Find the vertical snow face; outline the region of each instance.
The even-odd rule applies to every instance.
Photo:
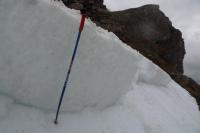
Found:
[[[1,42],[0,49],[0,91],[6,93],[12,97],[18,102],[48,109],[56,109],[59,97],[71,57],[77,35],[80,18],[79,13],[69,10],[64,12],[55,6],[51,6],[35,0],[21,0],[15,4],[13,4],[14,1],[1,0],[0,3],[0,38]],[[63,111],[76,111],[80,110],[86,106],[90,106],[102,109],[115,103],[120,96],[127,92],[131,86],[131,81],[134,80],[137,74],[138,66],[141,57],[127,48],[122,47],[123,44],[112,34],[98,28],[88,20],[80,40],[80,46],[78,49],[76,58],[72,70],[64,101],[62,107]]]

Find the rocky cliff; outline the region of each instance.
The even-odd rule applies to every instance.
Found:
[[[61,0],[67,7],[79,10],[85,9],[86,16],[90,18],[96,25],[101,27],[116,34],[122,41],[133,48],[137,50],[146,57],[150,59],[164,70],[179,84],[189,92],[192,96],[196,98],[198,105],[200,105],[200,86],[195,81],[188,77],[183,74],[183,61],[185,53],[184,43],[181,32],[173,27],[171,22],[167,16],[160,10],[158,5],[146,5],[138,8],[134,8],[126,10],[113,12],[108,11],[105,5],[103,5],[103,0]]]

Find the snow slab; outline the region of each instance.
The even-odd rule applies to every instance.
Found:
[[[46,0],[1,0],[0,3],[0,100],[0,133],[59,133],[134,133],[200,133],[200,114],[195,100],[182,88],[178,85],[164,72],[150,61],[131,48],[122,43],[114,34],[97,27],[88,19],[81,37],[80,44],[65,97],[63,102],[61,115],[59,117],[59,123],[56,127],[53,122],[59,97],[66,74],[74,45],[80,19],[79,12],[65,8],[62,4]]]

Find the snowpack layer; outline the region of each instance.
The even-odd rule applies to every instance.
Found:
[[[79,24],[80,18],[79,12],[70,10],[59,4],[47,1],[31,0],[1,0],[0,3],[0,133],[20,133],[24,132],[29,133],[35,132],[40,133],[62,133],[66,132],[73,133],[131,133],[135,132],[140,133],[200,133],[200,115],[195,100],[181,87],[171,80],[169,76],[154,64],[121,42],[115,35],[95,26],[89,19],[87,21],[81,37],[80,44],[65,97],[63,103],[62,112],[58,126],[53,125],[54,113],[66,74],[73,49]]]

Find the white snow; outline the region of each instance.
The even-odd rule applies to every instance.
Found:
[[[182,88],[178,85],[163,71],[136,51],[123,44],[115,35],[97,27],[88,19],[81,37],[80,43],[68,86],[62,108],[62,112],[59,118],[59,123],[56,127],[53,122],[58,101],[69,63],[74,45],[80,19],[79,11],[67,9],[60,4],[46,0],[41,1],[37,0],[1,0],[0,3],[0,100],[0,133],[62,133],[66,132],[71,133],[173,133],[200,133],[200,114],[195,100]]]

